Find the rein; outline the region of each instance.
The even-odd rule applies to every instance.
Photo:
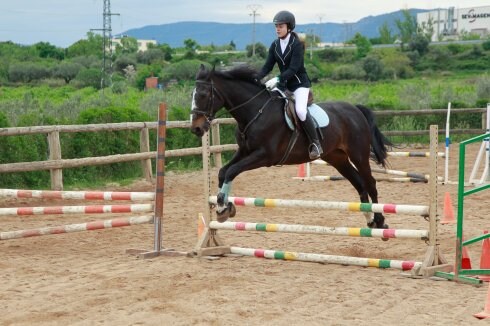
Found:
[[[207,107],[207,111],[198,110],[194,109],[190,112],[201,114],[205,116],[209,122],[216,118],[219,118],[221,115],[214,116],[212,112],[213,109],[215,96],[217,96],[224,100],[224,98],[219,92],[214,85],[213,81],[209,82],[206,81],[196,80],[196,83],[199,83],[211,86],[211,96],[209,99]],[[272,99],[272,97],[265,102],[259,110],[255,117],[246,125],[243,131],[240,131],[240,136],[244,139],[246,135],[246,132],[251,125],[258,119],[267,105]],[[227,110],[228,114],[250,103],[268,89],[264,88],[262,90],[246,101],[242,103]]]

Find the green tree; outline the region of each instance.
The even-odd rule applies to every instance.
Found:
[[[12,59],[16,61],[34,61],[39,57],[39,53],[37,49],[33,46],[27,46],[16,44],[10,41],[0,42],[0,56],[3,60],[8,59]]]
[[[255,44],[255,55],[258,57],[262,58],[266,58],[267,54],[267,49],[261,42]],[[253,51],[253,45],[251,44],[246,46],[247,57],[252,57]]]
[[[422,56],[428,52],[429,48],[429,40],[426,35],[417,33],[419,34],[414,35],[410,41],[409,44],[409,49],[412,51],[416,51],[418,52],[420,56]]]
[[[402,15],[403,13],[404,20],[396,19],[395,23],[399,31],[399,38],[402,44],[400,44],[403,50],[405,44],[407,44],[417,32],[417,24],[416,17],[412,16],[409,10],[402,10]]]
[[[164,58],[167,62],[168,61],[172,60],[172,55],[174,54],[174,50],[167,44],[166,43],[158,45],[158,48],[164,52]]]
[[[184,58],[187,59],[191,59],[195,57],[196,53],[196,51],[199,47],[198,43],[194,40],[192,39],[185,39],[184,42],[185,51]]]
[[[64,50],[53,45],[52,45],[48,42],[39,42],[35,44],[34,45],[34,46],[37,50],[39,52],[39,56],[42,58],[51,58],[59,60],[63,60],[64,58]]]
[[[393,43],[395,39],[393,35],[392,36],[392,31],[389,27],[386,21],[378,29],[379,35],[380,44],[391,44]]]
[[[80,70],[75,79],[76,83],[81,87],[92,87],[96,89],[100,89],[101,85],[101,81],[102,73],[100,69],[94,68],[87,68],[89,69],[84,69]]]
[[[62,78],[67,84],[73,79],[76,77],[79,72],[83,67],[83,66],[77,63],[67,62],[63,62],[53,68],[53,76],[58,78]]]
[[[359,33],[356,33],[353,38],[353,39],[348,42],[356,45],[356,58],[358,59],[366,57],[367,55],[371,50],[372,45],[371,44],[367,38],[363,36]]]
[[[49,77],[50,73],[49,69],[40,64],[31,62],[29,63],[18,63],[10,65],[8,74],[9,76],[9,80],[12,82],[30,83],[31,81],[38,80]]]
[[[376,56],[368,56],[363,60],[362,65],[363,69],[366,73],[366,79],[370,81],[375,81],[379,80],[382,76],[383,72],[383,66],[381,60]]]
[[[100,58],[103,56],[103,39],[101,35],[94,34],[93,32],[87,32],[87,39],[83,39],[78,41],[67,48],[67,57],[71,58],[79,56],[88,56],[92,55],[96,56]]]
[[[121,44],[116,44],[116,53],[119,54],[132,54],[137,52],[138,50],[138,46],[137,39],[133,37],[122,37],[120,40]]]
[[[394,79],[403,78],[410,76],[412,74],[411,61],[408,56],[398,50],[399,51],[390,51],[385,53],[381,59],[382,64],[383,62],[385,76],[386,75]]]
[[[122,73],[123,73],[126,68],[131,65],[131,66],[136,67],[136,60],[132,57],[134,56],[126,55],[121,55],[123,56],[119,56],[115,61],[113,66],[115,70],[116,71]]]
[[[151,48],[146,51],[142,52],[141,51],[137,53],[136,57],[138,62],[141,63],[145,64],[162,63],[166,61],[165,56],[165,52],[163,51],[159,48]]]

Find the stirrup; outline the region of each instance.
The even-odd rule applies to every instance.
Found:
[[[313,159],[317,159],[320,158],[320,157],[323,152],[322,148],[315,143],[312,143],[311,145],[310,143],[309,158],[313,160]]]

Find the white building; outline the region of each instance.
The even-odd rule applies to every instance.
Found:
[[[148,45],[150,44],[157,45],[157,44],[156,40],[145,40],[137,39],[138,51],[142,51],[143,52],[147,50],[148,50]],[[121,37],[115,37],[117,38],[112,38],[111,43],[112,50],[114,51],[117,45],[121,45]]]
[[[417,14],[417,21],[418,25],[427,24],[432,20],[434,31],[432,41],[438,41],[446,39],[456,39],[463,33],[471,33],[480,35],[482,37],[490,36],[490,6],[483,6],[481,7],[458,8],[452,7],[445,9],[436,9],[429,12],[421,13]]]

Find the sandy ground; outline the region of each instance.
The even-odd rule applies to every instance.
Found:
[[[483,310],[489,285],[477,287],[446,281],[406,278],[397,270],[261,259],[246,257],[229,257],[216,260],[180,257],[161,257],[147,260],[139,259],[125,253],[128,248],[153,249],[153,225],[141,225],[132,227],[1,241],[0,246],[0,325],[360,325],[375,324],[404,325],[469,325],[481,323],[471,315]],[[387,242],[374,238],[357,238],[305,235],[220,231],[221,238],[228,244],[249,247],[378,258],[422,261],[427,247],[423,241],[392,239]],[[233,195],[248,197],[315,199],[335,201],[357,201],[356,192],[346,181],[328,182],[306,182],[291,180],[297,173],[296,165],[251,171],[239,176],[234,184]],[[202,172],[181,174],[168,173],[165,183],[164,247],[190,252],[196,244],[197,213],[203,211]],[[330,226],[365,227],[364,215],[357,213],[295,209],[238,207],[237,221],[308,224]],[[428,188],[426,184],[378,182],[380,203],[427,204]],[[490,190],[470,196],[465,203],[465,235],[470,238],[489,228]],[[1,217],[0,231],[85,222],[101,218],[99,216],[62,216]],[[390,158],[391,168],[425,173],[429,172],[428,158]],[[387,215],[387,221],[392,228],[427,229],[427,222],[419,216]],[[442,250],[449,262],[454,263],[455,225],[440,226]],[[55,201],[3,199],[1,207],[61,205]],[[153,191],[155,186],[141,180],[130,187],[107,186],[107,190]],[[449,192],[456,210],[456,185],[440,185],[438,192],[439,210],[441,214],[444,193]],[[478,267],[480,260],[481,242],[469,248],[472,265]],[[457,146],[452,146],[450,170],[451,179],[455,181],[457,173]],[[313,166],[312,173],[320,175],[338,174],[325,166]],[[469,162],[475,157],[477,147],[468,151]],[[439,176],[444,171],[444,162],[439,162]],[[218,171],[212,170],[214,182]],[[64,202],[70,206],[81,203]]]

